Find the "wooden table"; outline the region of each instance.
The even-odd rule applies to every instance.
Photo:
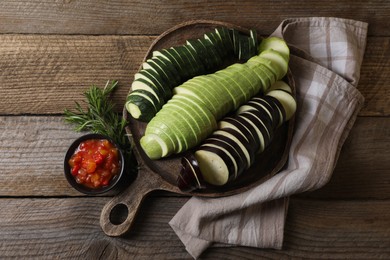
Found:
[[[264,36],[270,34],[283,19],[291,17],[320,16],[336,16],[369,22],[369,36],[358,88],[366,98],[366,102],[344,147],[330,183],[320,190],[292,197],[288,213],[283,251],[240,247],[208,249],[201,257],[212,259],[237,259],[306,257],[317,258],[390,258],[390,12],[390,1],[359,1],[334,0],[312,3],[308,0],[290,1],[245,0],[241,1],[106,1],[74,0],[50,1],[2,0],[0,7],[0,258],[16,257],[21,258],[53,259],[74,258],[87,259],[174,258],[178,259],[191,258],[169,225],[169,221],[189,198],[173,194],[157,193],[146,199],[132,231],[125,238],[113,238],[105,236],[99,225],[100,211],[110,197],[86,197],[70,188],[63,175],[63,157],[68,146],[79,134],[63,121],[63,110],[74,106],[74,101],[83,101],[82,93],[92,84],[103,86],[108,79],[119,79],[119,88],[113,98],[121,110],[134,74],[151,42],[163,31],[181,22],[192,19],[212,19],[228,22],[255,29]]]

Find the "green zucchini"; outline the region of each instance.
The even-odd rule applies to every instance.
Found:
[[[158,101],[155,96],[146,90],[138,89],[139,90],[134,90],[128,95],[125,106],[127,110],[131,115],[132,117],[141,121],[147,122],[151,120],[155,115],[157,111],[161,109],[161,105]]]

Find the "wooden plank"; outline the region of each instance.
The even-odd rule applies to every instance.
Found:
[[[108,80],[116,79],[120,81],[120,86],[114,98],[115,102],[122,105],[117,109],[121,109],[130,86],[132,76],[138,68],[143,56],[154,37],[122,36],[50,36],[18,35],[0,35],[1,44],[0,51],[0,82],[1,86],[0,107],[0,114],[37,113],[43,114],[52,113],[62,113],[65,107],[74,107],[74,101],[81,101],[85,99],[82,95],[90,85],[95,84],[103,87]]]
[[[366,199],[370,198],[381,199],[389,199],[390,169],[390,131],[390,118],[374,118],[364,117],[357,120],[341,151],[334,173],[328,184],[318,190],[300,195],[313,198],[334,199]]]
[[[63,171],[64,157],[66,152],[72,141],[82,134],[73,132],[70,126],[64,123],[63,118],[59,117],[32,117],[25,116],[21,117],[0,117],[0,170],[1,174],[0,183],[0,196],[50,196],[73,195],[81,195],[70,187],[65,178]]]
[[[236,259],[245,256],[249,259],[269,258],[274,259],[308,259],[388,259],[390,256],[390,220],[389,216],[390,212],[390,205],[389,201],[330,201],[302,200],[292,199],[289,208],[285,230],[285,235],[283,247],[282,251],[272,250],[260,250],[249,248],[244,248],[238,247],[230,249],[222,248],[212,248],[205,252],[204,257],[208,259]]]
[[[65,108],[74,108],[74,101],[82,102],[83,98],[82,94],[92,83],[103,87],[108,79],[119,79],[119,87],[113,97],[118,106],[118,110],[122,109],[127,94],[135,72],[138,68],[147,49],[155,37],[137,36],[58,36],[16,35],[0,35],[0,93],[0,114],[55,114],[62,113]],[[388,86],[390,82],[390,37],[373,37],[368,40],[367,51],[361,71],[362,76],[358,88],[366,98],[366,104],[360,115],[390,116],[390,94]]]
[[[64,123],[62,117],[56,116],[45,117],[35,116],[2,116],[0,120],[0,168],[1,175],[0,182],[0,196],[38,196],[81,195],[70,188],[63,175],[63,158],[68,147],[79,134],[72,131],[71,126]],[[310,193],[310,196],[325,198],[378,198],[382,199],[389,198],[390,175],[388,171],[390,167],[390,136],[389,132],[390,126],[390,118],[381,118],[359,117],[343,149],[334,175],[329,184],[314,194]]]
[[[368,2],[361,0],[352,2],[347,0],[333,0],[314,4],[308,0],[290,1],[280,1],[276,2],[271,0],[261,1],[252,0],[236,1],[227,1],[219,0],[210,2],[205,0],[194,1],[127,1],[123,0],[114,2],[85,0],[43,1],[36,0],[32,1],[24,0],[20,1],[6,0],[0,2],[0,33],[28,33],[51,34],[158,34],[179,23],[192,19],[211,19],[234,23],[238,23],[243,26],[257,29],[265,34],[270,34],[283,19],[295,17],[328,16],[340,17],[365,21],[370,24],[370,35],[390,35],[390,23],[388,17],[390,2],[377,0]]]
[[[390,38],[368,38],[366,50],[361,69],[361,76],[358,88],[365,97],[365,104],[360,114],[366,116],[390,116],[390,91],[388,86],[390,83]]]
[[[177,254],[179,258],[188,257],[184,248],[168,224],[169,221],[185,202],[187,198],[173,198],[167,199],[161,198],[147,199],[141,208],[143,217],[137,219],[132,231],[126,238],[110,238],[104,234],[99,225],[101,209],[108,200],[107,198],[91,198],[53,199],[0,199],[1,210],[0,215],[0,250],[2,258],[16,257],[20,259],[24,258],[47,259],[57,258],[62,259],[114,259],[124,259],[137,256],[147,258],[154,255],[164,258]]]
[[[108,198],[87,198],[45,199],[0,199],[0,230],[2,259],[11,257],[29,259],[71,258],[96,259],[125,259],[129,258],[162,259],[168,258],[191,259],[183,245],[167,223],[188,199],[181,197],[152,197],[146,200],[141,209],[142,217],[137,218],[134,227],[125,238],[111,238],[104,235],[99,226],[100,211]],[[288,257],[311,258],[328,258],[369,259],[388,258],[390,254],[390,217],[390,204],[388,200],[380,201],[324,201],[292,199],[288,212],[283,250],[269,250],[242,247],[224,248],[210,248],[201,256],[207,259],[253,259],[261,257],[276,258]]]

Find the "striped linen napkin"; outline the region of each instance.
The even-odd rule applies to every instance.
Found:
[[[193,197],[181,208],[169,223],[184,244],[187,250],[194,258],[198,258],[204,250],[214,243],[221,246],[228,245],[238,245],[263,248],[282,249],[283,234],[288,205],[288,196],[302,192],[317,189],[325,185],[330,179],[341,148],[364,102],[364,98],[356,88],[359,78],[361,65],[366,43],[368,25],[364,22],[335,18],[312,17],[284,20],[272,35],[284,38],[291,48],[290,68],[296,83],[298,108],[296,116],[296,126],[289,154],[289,159],[286,169],[277,174],[262,184],[243,193],[232,196],[212,199]]]

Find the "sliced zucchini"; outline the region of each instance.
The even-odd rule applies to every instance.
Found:
[[[222,42],[222,40],[216,32],[208,32],[204,34],[204,38],[207,40],[214,46],[218,53],[221,58],[222,58],[226,57],[227,53],[227,52]]]
[[[184,46],[176,46],[171,48],[172,49],[176,52],[183,61],[188,71],[188,74],[189,78],[190,78],[197,74],[198,69],[199,71],[198,65],[192,57],[188,49]]]
[[[259,56],[267,59],[271,61],[271,65],[273,69],[273,70],[277,72],[277,80],[279,80],[283,78],[286,74],[288,69],[288,60],[282,55],[278,52],[272,49],[268,49],[260,53]]]
[[[169,88],[173,88],[174,86],[170,78],[167,74],[155,61],[156,60],[149,59],[141,65],[143,69],[147,69],[154,70],[169,86]]]
[[[212,73],[214,74],[209,74],[210,77],[215,79],[216,82],[223,85],[232,96],[234,103],[233,111],[234,110],[236,109],[246,101],[246,94],[241,88],[236,86],[233,82],[229,81],[227,81],[226,77],[223,76],[217,73]]]
[[[189,95],[182,94],[180,95],[174,95],[172,99],[179,99],[188,104],[196,107],[195,109],[199,111],[202,115],[203,120],[206,120],[208,125],[210,125],[212,129],[216,129],[217,127],[217,123],[215,118],[211,111],[206,107],[204,106],[202,102],[200,102],[196,99],[193,98]]]
[[[242,61],[247,61],[252,55],[251,56],[250,45],[250,38],[247,36],[240,34],[239,35],[239,44],[238,55],[238,59]]]
[[[153,95],[148,92],[144,90],[134,90],[128,95],[125,106],[127,110],[131,115],[132,117],[141,121],[146,122],[150,121],[155,115],[157,111],[156,105],[159,106],[157,99]]]
[[[156,72],[150,69],[142,69],[134,75],[134,80],[143,79],[149,82],[150,83],[162,93],[166,93],[164,95],[164,99],[170,95],[171,91],[169,85],[164,81],[161,78]]]
[[[173,134],[173,136],[168,133],[173,130],[167,130],[167,129],[163,127],[149,126],[148,129],[149,133],[146,133],[145,131],[145,135],[151,134],[153,135],[154,134],[160,136],[162,140],[165,140],[165,143],[167,147],[168,153],[167,151],[166,156],[171,154],[177,150],[175,149],[179,149],[177,140]]]
[[[250,40],[251,52],[251,56],[257,55],[258,53],[258,38],[256,30],[251,29],[249,32],[250,34]]]
[[[149,158],[154,159],[158,159],[165,156],[169,155],[168,144],[166,144],[170,141],[168,139],[164,140],[160,135],[152,134],[151,134],[143,136],[140,140],[140,143],[143,149]]]
[[[163,115],[169,114],[171,116],[164,116],[167,122],[166,122],[169,126],[173,125],[177,126],[178,131],[180,131],[184,137],[184,141],[185,141],[187,146],[186,149],[192,148],[197,145],[201,141],[198,136],[199,130],[194,119],[186,114],[183,114],[183,111],[178,109],[178,106],[169,104],[167,103],[161,111],[167,112]]]
[[[214,97],[204,92],[200,91],[198,87],[193,83],[192,83],[188,81],[186,82],[180,86],[175,88],[174,91],[175,95],[188,95],[192,97],[199,102],[203,103],[206,108],[213,114],[214,118],[218,119],[217,118],[217,115],[219,115],[219,112],[217,111],[216,102]]]
[[[153,57],[152,60],[155,60],[162,69],[167,72],[166,75],[167,73],[170,77],[170,81],[169,84],[171,87],[172,88],[180,84],[181,84],[182,81],[180,75],[178,71],[175,67],[172,62],[167,60],[164,58],[160,56],[161,57],[156,56],[158,57]]]
[[[197,131],[197,135],[201,141],[202,140],[204,139],[215,129],[209,122],[209,120],[205,119],[203,113],[199,108],[199,107],[183,101],[183,99],[178,98],[174,98],[170,100],[169,100],[166,106],[174,106],[180,111],[188,118],[193,119],[193,125],[196,126]]]
[[[283,55],[286,60],[289,61],[289,59],[290,51],[288,46],[284,40],[280,38],[276,37],[268,37],[270,38],[263,39],[259,46],[259,53],[264,51],[267,50],[272,49],[278,52]]]
[[[219,54],[216,48],[209,40],[205,39],[198,39],[198,42],[204,47],[208,54],[210,65],[213,69],[214,70],[220,66],[222,65],[222,58]]]
[[[146,80],[142,78],[137,78],[139,79],[134,80],[131,87],[132,91],[139,89],[148,91],[149,92],[154,95],[162,106],[165,102],[165,98],[169,98],[172,94],[171,90],[168,91],[165,89],[160,88],[149,81]]]
[[[196,66],[197,71],[196,72],[193,76],[205,74],[206,72],[205,66],[204,65],[200,58],[200,57],[196,51],[191,47],[187,45],[185,45],[183,46],[187,49],[190,56],[189,56]]]
[[[234,54],[237,59],[239,56],[240,41],[239,32],[237,30],[233,29],[232,30],[231,28],[230,33],[232,39],[233,47]]]
[[[222,40],[222,44],[224,45],[226,52],[227,55],[232,55],[233,53],[233,46],[232,39],[230,36],[229,29],[228,29],[225,27],[217,27],[219,28],[215,28],[215,30],[217,34],[220,38]]]
[[[274,83],[270,88],[269,90],[268,88],[268,92],[276,89],[285,91],[291,94],[292,92],[291,88],[286,82],[282,81],[278,81]]]
[[[176,51],[174,54],[170,51],[167,49],[163,49],[159,51],[153,51],[153,57],[161,57],[171,62],[172,64],[176,69],[179,73],[180,78],[182,83],[185,79],[183,79],[183,75],[186,75],[186,70],[183,66],[182,68],[183,65],[180,60],[179,61],[177,56],[176,58]]]
[[[191,48],[194,52],[195,50],[196,55],[201,63],[202,63],[204,68],[205,68],[205,73],[208,72],[210,72],[213,68],[214,70],[213,64],[210,59],[209,54],[205,47],[197,40],[191,40],[191,39],[186,41],[187,46]]]
[[[202,76],[197,76],[186,82],[181,86],[183,86],[195,92],[204,99],[205,102],[210,111],[212,111],[217,121],[221,118],[232,109],[233,102],[230,98],[229,94],[221,88],[209,87],[214,86],[213,83],[210,83],[210,80],[206,79],[204,75]]]

